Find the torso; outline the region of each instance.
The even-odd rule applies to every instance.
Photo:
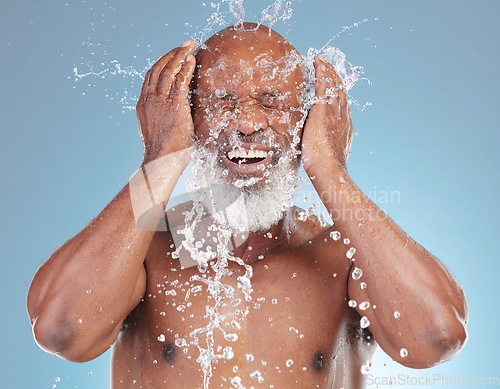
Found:
[[[233,273],[221,281],[234,287],[236,293],[218,313],[229,314],[221,326],[228,334],[237,334],[237,340],[226,340],[221,330],[214,330],[214,351],[220,355],[225,347],[231,347],[234,355],[231,359],[220,358],[213,364],[209,388],[243,388],[260,387],[285,389],[292,388],[362,388],[361,365],[371,358],[375,344],[368,331],[361,330],[357,312],[348,306],[347,286],[350,263],[344,258],[332,259],[322,254],[321,243],[327,237],[324,233],[297,246],[296,241],[284,250],[266,256],[253,264],[252,299],[249,303],[236,285],[237,276],[245,274],[243,267],[230,261],[229,268]],[[209,296],[204,283],[190,280],[192,276],[200,273],[196,267],[182,269],[178,260],[171,257],[172,238],[168,232],[157,232],[152,242],[145,263],[147,275],[147,289],[143,300],[124,322],[122,330],[113,348],[112,383],[114,388],[203,388],[203,372],[198,362],[199,350],[193,345],[178,347],[175,343],[176,339],[185,339],[189,344],[191,331],[207,326],[206,306],[214,307],[214,300]],[[200,334],[200,345],[206,348],[206,335]],[[198,284],[203,286],[202,291],[193,290]],[[309,238],[312,227],[302,237]],[[213,276],[213,270],[209,269],[206,277]],[[242,313],[247,307],[248,312],[243,320]]]

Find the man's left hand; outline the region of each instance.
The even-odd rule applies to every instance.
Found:
[[[310,111],[304,127],[302,139],[302,160],[306,171],[309,175],[314,174],[316,168],[333,159],[343,168],[347,167],[346,162],[350,152],[350,147],[353,135],[353,129],[346,91],[343,86],[342,80],[333,67],[324,57],[316,56],[314,60],[316,82],[315,83],[315,102]]]

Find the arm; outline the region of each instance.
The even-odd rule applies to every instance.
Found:
[[[324,204],[333,217],[335,224],[331,231],[339,231],[342,236],[350,239],[349,247],[333,240],[328,243],[337,254],[345,257],[348,249],[353,246],[356,250],[348,285],[349,298],[357,302],[357,312],[368,319],[370,329],[382,349],[395,360],[408,367],[421,368],[429,367],[449,359],[459,352],[466,339],[467,304],[463,291],[454,277],[441,262],[411,238],[363,193],[349,177],[345,165],[352,136],[352,125],[345,91],[339,87],[342,83],[332,66],[325,60],[315,57],[316,79],[316,97],[323,103],[317,103],[312,107],[304,129],[302,147],[304,166]],[[366,310],[358,307],[361,302],[368,302],[370,306]],[[337,90],[335,94],[326,95],[333,90]]]
[[[179,177],[189,162],[193,127],[187,96],[190,82],[195,66],[193,42],[188,40],[187,44],[173,50],[160,59],[146,75],[137,107],[138,121],[145,149],[144,163],[138,171],[103,211],[78,234],[67,242],[52,255],[37,272],[29,289],[27,304],[35,339],[44,350],[69,360],[78,362],[87,361],[100,355],[114,343],[124,319],[141,300],[146,286],[146,273],[143,263],[155,230],[162,216],[167,201]],[[138,212],[148,210],[146,224],[154,228],[140,229],[137,224]],[[151,207],[151,197],[156,205]]]

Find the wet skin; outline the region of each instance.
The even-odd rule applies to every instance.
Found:
[[[231,377],[240,376],[244,386],[257,385],[257,378],[250,379],[250,374],[257,370],[261,373],[266,387],[272,385],[276,388],[307,387],[338,387],[361,382],[360,366],[370,358],[375,344],[373,339],[366,340],[359,326],[359,315],[347,305],[347,286],[350,264],[342,255],[340,243],[337,262],[321,254],[321,244],[327,236],[317,222],[298,222],[294,211],[292,239],[285,237],[282,221],[271,230],[280,239],[268,238],[265,231],[252,234],[241,247],[236,248],[234,253],[253,265],[252,285],[254,290],[248,316],[235,315],[242,329],[235,331],[231,326],[232,318],[225,321],[222,328],[238,334],[238,341],[226,341],[220,331],[214,331],[215,346],[231,346],[235,355],[231,360],[220,359],[214,366],[210,387],[229,387]],[[274,143],[285,151],[292,145],[292,131],[302,117],[299,95],[305,85],[302,72],[295,62],[300,58],[294,48],[282,39],[277,43],[265,34],[238,35],[234,32],[208,40],[208,49],[199,51],[193,85],[193,116],[195,133],[204,146],[213,151],[227,145],[230,133],[237,132],[245,143],[259,144],[248,140],[263,135],[274,138]],[[203,284],[190,281],[192,275],[199,274],[197,267],[181,269],[178,260],[171,258],[173,240],[169,233],[157,233],[152,242],[145,263],[148,280],[144,299],[126,321],[114,347],[113,356],[113,382],[116,388],[127,387],[134,381],[144,387],[160,386],[166,382],[169,388],[202,387],[204,374],[196,360],[199,353],[195,347],[181,348],[173,346],[177,337],[191,341],[190,332],[207,324],[206,307],[214,304],[205,291],[196,293],[187,300],[193,304],[179,312],[178,307],[186,304],[185,297],[189,288]],[[232,275],[223,281],[236,288],[242,303],[234,309],[228,300],[221,313],[230,313],[247,307],[244,296],[236,287],[236,278],[244,273],[242,266],[231,264]],[[254,169],[250,175],[226,163],[229,172],[228,181],[247,176],[262,176],[263,171]],[[165,295],[165,290],[176,290],[177,296]],[[245,354],[253,354],[254,361],[247,361]],[[285,366],[288,359],[294,360],[292,367]],[[157,340],[162,333],[166,336],[164,341]],[[200,334],[200,342],[205,342],[205,336]],[[209,134],[218,133],[216,140]]]
[[[37,342],[45,350],[68,360],[82,362],[98,357],[113,344],[112,379],[113,388],[199,388],[203,381],[195,347],[184,348],[173,345],[177,336],[190,341],[189,332],[207,324],[205,306],[214,304],[203,290],[190,296],[191,306],[179,310],[189,288],[197,284],[189,279],[198,272],[196,268],[181,269],[178,260],[171,257],[173,241],[169,231],[157,232],[139,228],[134,209],[134,192],[140,172],[147,171],[146,200],[151,195],[161,198],[147,216],[154,227],[163,219],[166,204],[178,178],[189,163],[189,150],[195,137],[207,148],[220,152],[220,163],[228,169],[227,181],[264,174],[258,169],[244,171],[230,161],[225,147],[232,132],[254,144],[264,137],[273,138],[273,148],[290,151],[293,146],[291,131],[302,119],[298,94],[305,84],[298,66],[285,74],[283,58],[295,58],[296,52],[281,36],[262,27],[256,32],[227,29],[207,42],[208,48],[194,56],[194,43],[189,41],[165,55],[147,72],[137,107],[138,120],[145,148],[144,163],[139,171],[104,210],[77,235],[56,251],[38,271],[28,293],[28,309]],[[251,233],[245,243],[234,249],[234,254],[253,266],[253,297],[247,317],[239,322],[238,340],[229,343],[216,330],[215,345],[232,346],[235,356],[229,360],[221,359],[214,367],[211,387],[231,387],[227,380],[239,374],[245,387],[259,384],[248,375],[257,370],[263,374],[265,387],[286,388],[362,388],[361,365],[371,357],[375,340],[390,357],[408,367],[425,368],[450,359],[460,350],[466,339],[467,306],[463,290],[445,266],[405,233],[358,189],[346,171],[347,147],[353,131],[346,95],[332,66],[316,56],[316,97],[323,101],[312,106],[303,129],[298,130],[303,165],[323,203],[335,220],[335,227],[321,227],[317,220],[297,221],[294,211],[268,231]],[[236,287],[236,279],[243,267],[229,264],[233,274],[223,281]],[[334,230],[352,241],[349,246],[328,237]],[[368,309],[349,308],[347,301],[370,302]],[[360,330],[360,314],[370,321],[369,331]],[[348,247],[356,247],[355,263],[346,257]],[[361,280],[351,277],[355,266],[364,270]],[[189,84],[193,88],[192,107],[188,103]],[[246,361],[245,353],[254,355],[254,362]],[[274,161],[266,160],[265,169],[271,168]],[[332,96],[325,93],[333,88],[339,92]],[[406,357],[399,353],[403,347],[409,351]],[[256,309],[257,298],[265,298]],[[164,291],[175,289],[175,296]],[[294,363],[286,367],[288,358]]]
[[[233,313],[248,306],[249,313],[244,320],[239,314],[229,318],[221,325],[227,332],[239,334],[237,341],[226,341],[220,331],[215,331],[215,346],[231,346],[235,355],[231,360],[220,359],[215,365],[209,387],[231,387],[230,378],[240,376],[245,387],[258,386],[256,378],[249,378],[251,373],[257,370],[262,374],[264,387],[281,388],[322,388],[359,387],[362,377],[359,369],[371,356],[376,344],[368,331],[362,331],[359,326],[359,316],[354,309],[348,307],[347,285],[350,263],[341,253],[343,243],[339,243],[338,260],[334,261],[322,254],[322,242],[329,238],[328,233],[315,222],[303,223],[295,219],[293,230],[299,230],[290,241],[282,236],[279,249],[273,252],[274,240],[259,234],[262,241],[270,250],[246,251],[245,260],[253,264],[252,286],[254,290],[251,303],[247,304],[242,293],[236,288],[236,277],[244,273],[241,266],[231,263],[232,276],[222,279],[237,290],[235,297],[243,302],[232,308],[229,298],[221,313]],[[172,259],[170,254],[173,241],[169,233],[156,233],[145,261],[148,282],[144,299],[127,319],[113,349],[113,382],[115,388],[143,387],[148,388],[165,386],[171,388],[197,388],[203,386],[203,374],[199,364],[195,361],[200,352],[193,346],[186,347],[173,347],[176,337],[191,341],[190,332],[208,324],[204,308],[215,304],[207,295],[206,288],[185,298],[189,289],[203,283],[190,281],[191,276],[199,273],[196,267],[181,269],[178,259]],[[236,331],[230,323],[234,318],[242,327]],[[180,311],[176,308],[188,302],[193,304]],[[252,354],[254,361],[248,361],[245,354]],[[171,290],[177,291],[175,296],[164,294]],[[162,333],[166,336],[164,342],[157,339]],[[287,367],[286,362],[293,359],[293,365]],[[200,340],[202,345],[206,338],[202,333]],[[257,256],[262,254],[265,258],[258,260]],[[213,271],[209,271],[207,276],[213,276]]]

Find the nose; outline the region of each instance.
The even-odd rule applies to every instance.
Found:
[[[236,110],[237,114],[234,123],[232,123],[232,130],[236,130],[241,133],[247,136],[253,134],[254,132],[267,130],[268,126],[268,121],[266,116],[261,107],[255,102],[250,101],[240,102],[238,109]]]

